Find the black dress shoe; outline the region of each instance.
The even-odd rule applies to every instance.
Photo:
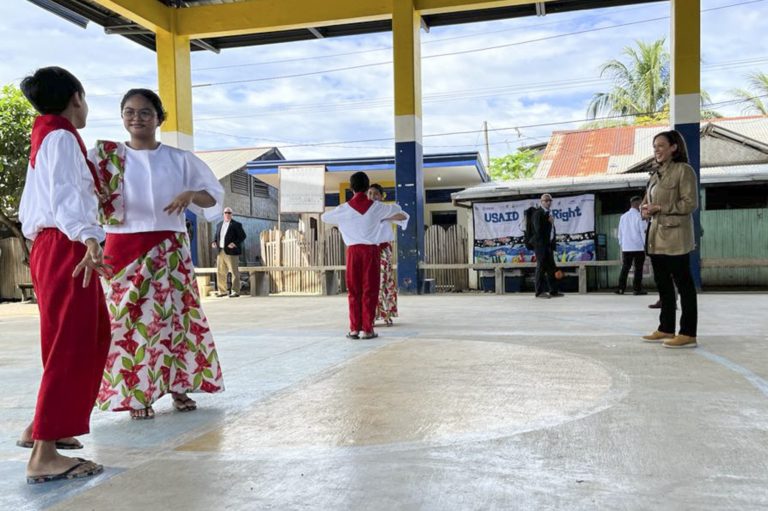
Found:
[[[633,294],[633,295],[637,296],[641,296],[649,294],[647,293],[649,292],[642,290],[638,291],[634,291]]]
[[[552,298],[557,298],[566,296],[562,293],[556,292],[558,293],[551,293],[548,295]]]
[[[535,295],[535,298],[548,299],[550,298],[550,294],[548,293],[540,293]]]
[[[659,300],[655,303],[647,306],[649,307],[647,308],[654,309],[660,309],[661,307],[661,300]]]
[[[622,295],[626,292],[622,289],[617,289],[614,293],[618,295]]]

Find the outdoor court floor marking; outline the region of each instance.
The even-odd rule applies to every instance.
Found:
[[[768,382],[748,369],[738,364],[737,364],[722,356],[711,353],[699,347],[695,348],[692,348],[697,354],[709,360],[717,363],[739,374],[749,382],[753,386],[764,395],[768,398]]]
[[[311,383],[290,389],[258,405],[251,413],[181,446],[178,450],[191,451],[243,452],[258,450],[305,449],[332,449],[355,446],[399,445],[437,444],[506,436],[536,428],[554,425],[589,414],[621,399],[629,385],[623,377],[591,358],[558,351],[503,343],[481,343],[466,341],[421,340],[390,344],[351,360]]]

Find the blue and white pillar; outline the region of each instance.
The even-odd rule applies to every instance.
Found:
[[[396,201],[410,216],[407,230],[398,230],[398,271],[398,285],[401,293],[416,294],[420,292],[422,281],[418,263],[423,260],[424,248],[424,204],[425,198],[423,176],[420,39],[421,19],[415,8],[414,0],[393,0],[393,17],[392,21],[394,65],[395,129],[395,161]]]

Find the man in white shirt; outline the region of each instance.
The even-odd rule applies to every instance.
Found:
[[[624,294],[630,269],[634,264],[633,295],[644,295],[648,293],[642,289],[642,276],[645,257],[645,245],[647,222],[643,219],[639,209],[642,201],[641,197],[635,196],[630,199],[630,209],[620,217],[618,231],[618,239],[622,252],[622,268],[620,273],[618,287],[616,294]]]
[[[373,328],[380,287],[379,244],[385,241],[382,237],[381,223],[401,219],[402,208],[395,204],[387,204],[369,199],[366,194],[369,187],[369,178],[364,172],[355,172],[350,179],[350,185],[355,195],[349,201],[322,215],[322,220],[327,223],[337,224],[347,247],[346,258],[346,282],[348,290],[350,328],[346,338],[355,339],[370,339],[378,336]]]

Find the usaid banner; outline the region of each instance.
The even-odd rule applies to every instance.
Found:
[[[527,208],[540,206],[539,198],[526,200],[491,203],[477,203],[473,204],[474,230],[474,261],[479,263],[490,262],[530,262],[534,260],[533,251],[526,249],[524,243],[525,218],[524,213]],[[560,198],[553,197],[552,210],[557,237],[557,247],[554,259],[559,262],[588,261],[595,260],[594,193]]]

